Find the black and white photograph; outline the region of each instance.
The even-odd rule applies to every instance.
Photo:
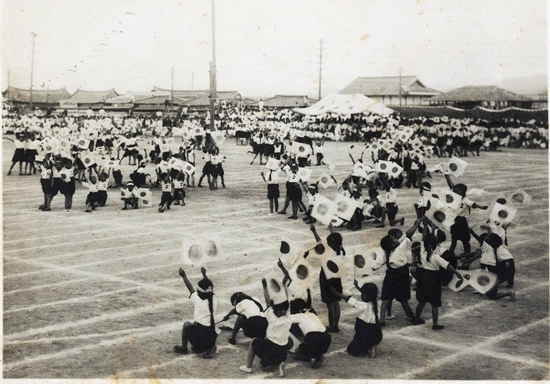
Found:
[[[2,379],[7,383],[76,382],[295,381],[305,382],[436,381],[550,382],[548,84],[548,3],[544,0],[340,0],[266,1],[242,0],[5,0],[1,3],[2,135]]]

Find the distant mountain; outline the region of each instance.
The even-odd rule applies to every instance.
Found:
[[[548,93],[548,76],[544,74],[545,75],[539,75],[521,76],[504,78],[498,85],[500,87],[513,92],[520,94],[543,94]]]

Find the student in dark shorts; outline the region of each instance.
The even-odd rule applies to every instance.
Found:
[[[340,259],[345,256],[345,251],[343,247],[343,240],[341,234],[333,231],[327,238],[326,242],[330,249],[325,252],[319,279],[319,283],[321,294],[321,301],[327,305],[329,324],[327,328],[327,332],[339,332],[339,323],[341,311],[339,303],[341,299],[340,295],[342,292],[341,270],[338,266]],[[329,227],[332,232],[332,226]]]
[[[420,318],[425,304],[429,302],[432,308],[433,330],[440,330],[445,327],[442,325],[438,324],[439,312],[438,308],[442,306],[441,298],[442,288],[440,269],[449,270],[454,273],[460,279],[462,279],[461,274],[454,269],[449,262],[442,258],[438,251],[439,242],[437,236],[430,232],[427,219],[424,219],[423,239],[421,245],[420,257],[421,259],[421,267],[417,269],[417,287],[416,296],[418,303],[415,313],[415,319],[414,324],[422,324],[424,321]]]
[[[231,304],[235,307],[223,318],[223,322],[227,320],[232,316],[237,314],[237,318],[233,327],[232,334],[229,340],[229,343],[235,345],[237,335],[240,329],[242,329],[245,336],[251,338],[264,338],[265,336],[268,323],[264,313],[264,309],[259,300],[243,293],[244,292],[237,292],[230,297]]]
[[[282,377],[286,376],[285,362],[287,358],[287,346],[290,334],[291,320],[289,310],[288,296],[286,300],[276,304],[270,297],[267,288],[267,283],[266,279],[262,279],[265,300],[268,306],[264,313],[268,323],[265,338],[257,338],[252,341],[249,346],[247,360],[246,364],[239,367],[240,370],[247,373],[253,373],[252,367],[255,355],[261,359],[261,366],[265,369],[271,366],[279,366],[279,376]]]
[[[269,170],[266,176],[262,170],[261,175],[263,179],[267,184],[267,197],[269,201],[270,211],[269,215],[273,215],[277,212],[279,207],[278,200],[280,196],[280,193],[278,181],[278,174],[277,170]]]
[[[292,314],[291,317],[293,325],[297,325],[303,335],[301,342],[295,352],[295,360],[309,362],[313,359],[314,361],[311,367],[316,370],[321,366],[324,356],[331,344],[332,339],[330,333],[327,332],[326,328],[316,314],[306,309],[300,313]]]
[[[470,239],[471,239],[470,230],[466,216],[470,212],[471,208],[478,208],[483,210],[487,210],[488,206],[479,205],[466,197],[467,190],[467,186],[461,183],[457,184],[454,184],[451,179],[448,171],[445,171],[445,177],[449,187],[452,191],[462,197],[459,207],[456,211],[457,216],[456,216],[454,224],[450,227],[451,237],[451,244],[448,250],[452,253],[455,253],[456,246],[458,241],[461,241],[463,245],[463,254],[467,254],[471,252]]]
[[[412,237],[421,222],[417,219],[412,227],[406,232],[405,237],[401,242],[390,236],[386,236],[380,240],[380,245],[385,253],[385,262],[387,267],[386,274],[383,283],[381,298],[382,301],[380,315],[380,320],[381,326],[385,326],[386,314],[388,302],[394,299],[400,302],[408,318],[412,321],[416,318],[408,302],[411,297],[408,260],[407,254],[412,244]]]
[[[203,277],[198,283],[196,292],[186,275],[185,271],[180,268],[179,273],[190,293],[189,297],[194,305],[194,322],[185,322],[183,326],[181,339],[183,344],[174,347],[175,353],[188,354],[187,346],[190,342],[193,353],[202,353],[204,359],[209,359],[213,358],[216,351],[216,345],[217,333],[215,328],[214,313],[217,306],[217,302],[214,298],[213,287],[212,281],[207,278],[205,269],[201,267],[201,272]]]
[[[354,337],[347,347],[348,354],[358,357],[368,356],[372,358],[376,357],[377,351],[377,347],[382,340],[383,336],[378,314],[378,306],[377,302],[378,290],[377,286],[373,283],[366,283],[359,287],[356,279],[353,284],[361,293],[361,302],[350,295],[341,295],[349,305],[361,311],[356,320],[354,329],[355,331]]]

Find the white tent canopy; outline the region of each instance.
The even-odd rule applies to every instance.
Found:
[[[308,115],[317,115],[331,112],[343,114],[355,114],[367,111],[383,116],[387,116],[395,112],[381,103],[361,94],[329,94],[312,106],[305,108],[294,108],[294,111],[300,113]]]

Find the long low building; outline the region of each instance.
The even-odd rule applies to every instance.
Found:
[[[429,101],[431,106],[449,106],[467,109],[477,107],[482,107],[490,109],[502,109],[510,107],[533,109],[534,105],[537,100],[525,95],[521,95],[495,86],[466,86],[432,97]]]
[[[104,107],[106,100],[107,100],[120,95],[113,89],[108,90],[104,91],[91,91],[78,89],[75,93],[68,98],[60,101],[59,103],[59,107],[65,109],[100,109]]]
[[[362,94],[389,107],[398,106],[412,106],[429,105],[429,99],[441,93],[431,88],[427,87],[415,76],[390,76],[388,77],[359,77],[338,93],[343,94]]]
[[[39,90],[33,89],[32,94],[30,89],[22,89],[9,86],[2,94],[3,98],[15,107],[29,107],[32,101],[33,108],[47,109],[48,108],[58,108],[60,101],[71,97],[71,95],[65,88],[53,90]]]

